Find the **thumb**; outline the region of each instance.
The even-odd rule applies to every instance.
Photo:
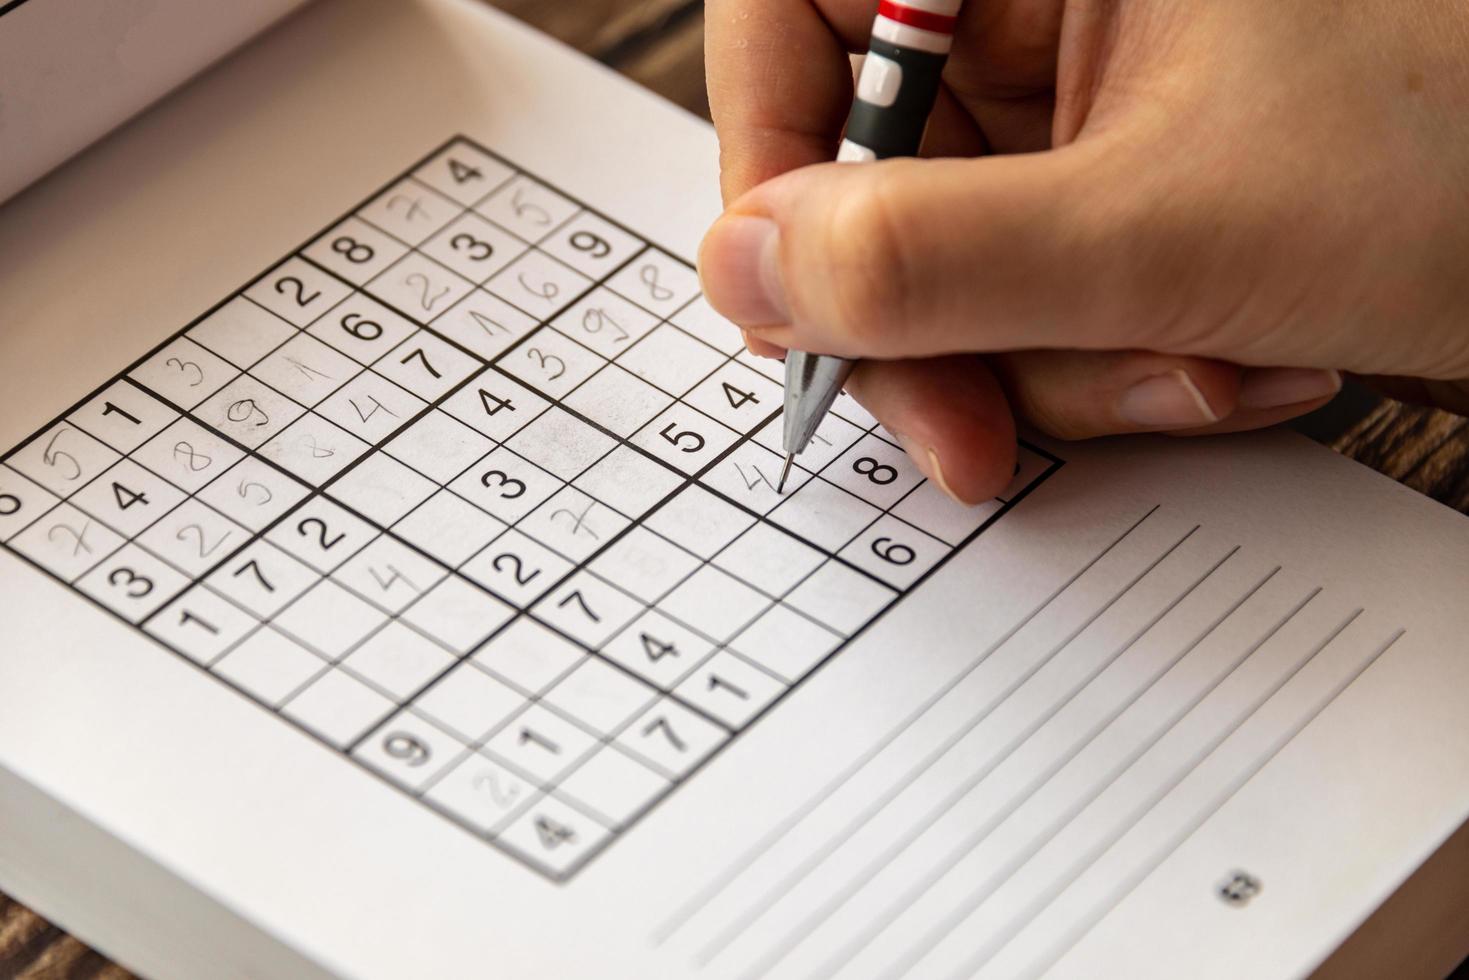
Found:
[[[700,249],[699,268],[709,303],[756,338],[778,346],[851,356],[890,358],[1045,347],[1100,348],[1138,346],[1137,338],[1120,338],[1137,319],[1119,284],[1135,282],[1138,270],[1120,266],[1154,250],[1129,235],[1128,207],[1107,206],[1092,148],[1075,145],[1042,153],[959,160],[891,160],[866,164],[828,164],[808,167],[776,177],[741,196],[708,232]]]

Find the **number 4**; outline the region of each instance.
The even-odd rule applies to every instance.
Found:
[[[480,179],[484,176],[479,169],[467,165],[451,157],[448,161],[450,172],[454,180],[461,184],[473,179]]]
[[[489,415],[497,414],[502,408],[515,412],[515,408],[511,403],[510,399],[502,399],[481,388],[478,392],[484,411]]]
[[[728,382],[721,382],[722,389],[731,407],[739,410],[745,403],[759,404],[759,400],[753,392],[744,391],[732,385]]]

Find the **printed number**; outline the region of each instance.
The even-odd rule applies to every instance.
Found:
[[[256,560],[252,559],[241,566],[233,573],[233,577],[238,577],[248,570],[252,572],[259,583],[267,592],[274,592],[275,588],[267,579],[263,574]]]
[[[62,460],[66,461],[72,473],[66,480],[77,480],[81,474],[81,466],[75,457],[68,453],[54,448],[58,440],[71,430],[62,428],[58,430],[48,442],[42,453],[43,461],[46,465],[59,468]]]
[[[304,537],[310,537],[309,527],[315,527],[319,546],[323,551],[331,549],[345,537],[345,532],[340,532],[328,539],[328,527],[325,521],[319,518],[309,517],[299,521],[297,528],[299,534]]]
[[[456,182],[462,184],[472,179],[482,179],[483,175],[480,170],[465,164],[452,157],[448,159],[448,164],[451,175]]]
[[[144,492],[136,492],[113,480],[112,487],[116,503],[120,510],[126,510],[136,504],[148,505],[150,502],[146,497]]]
[[[640,632],[640,639],[648,659],[652,662],[656,662],[666,656],[679,656],[679,652],[674,644],[661,641],[645,632]]]
[[[873,484],[884,485],[893,483],[897,478],[898,474],[896,468],[887,464],[881,464],[872,457],[861,457],[853,462],[853,470],[860,475],[865,475]]]
[[[349,236],[340,236],[331,243],[331,250],[341,255],[354,264],[362,264],[371,260],[375,255],[374,249],[365,243],[361,243]]]
[[[564,360],[554,355],[546,355],[537,348],[527,348],[527,358],[537,360],[541,368],[549,372],[554,369],[549,366],[553,361],[557,366],[552,373],[548,375],[547,380],[555,381],[566,373],[566,365]]]
[[[713,692],[722,688],[728,691],[735,696],[743,700],[748,700],[749,696],[748,692],[741,688],[733,684],[714,674],[708,675],[708,691]]]
[[[139,419],[109,401],[104,403],[103,417],[114,413],[119,415],[136,425],[141,423]]]
[[[154,584],[150,578],[139,574],[130,568],[126,567],[119,567],[112,570],[107,577],[110,585],[123,588],[126,595],[131,598],[141,598],[148,595],[153,590]]]
[[[514,412],[515,408],[509,399],[502,399],[481,388],[478,392],[483,408],[487,415],[494,415],[503,409]]]
[[[189,524],[180,528],[176,533],[175,539],[183,543],[191,530],[198,538],[197,547],[200,558],[206,558],[221,546],[230,535],[230,531],[223,533],[217,541],[211,545],[207,544],[205,533],[201,525],[197,524]]]
[[[291,284],[295,302],[300,306],[305,307],[317,299],[321,295],[319,291],[314,291],[307,295],[305,291],[305,285],[299,278],[292,276],[285,276],[274,283],[274,290],[283,295],[287,292],[287,284]]]
[[[422,348],[416,348],[413,351],[401,359],[400,363],[407,365],[410,360],[415,358],[419,359],[427,372],[436,379],[442,379],[442,373],[433,367]]]
[[[890,563],[901,566],[909,565],[916,559],[916,552],[910,547],[885,536],[875,539],[871,544],[871,550],[878,557]]]
[[[403,733],[393,733],[384,738],[383,749],[390,757],[404,761],[407,766],[416,767],[425,764],[429,759],[431,754],[429,748],[422,742],[413,736]]]
[[[0,494],[0,517],[6,517],[11,516],[19,512],[22,506],[20,499],[14,495],[10,494]]]
[[[642,737],[649,737],[654,731],[660,731],[674,749],[681,752],[685,751],[687,746],[683,739],[678,735],[666,717],[661,716],[642,728]]]
[[[195,623],[208,632],[216,635],[220,632],[218,627],[186,610],[181,610],[179,622],[179,626],[184,626],[191,622]]]
[[[583,329],[590,334],[599,334],[605,326],[610,326],[616,334],[613,343],[620,343],[629,339],[629,334],[606,310],[599,308],[589,308],[583,313],[582,320]]]
[[[581,229],[570,236],[570,243],[573,248],[587,253],[590,257],[599,259],[607,256],[611,250],[610,244],[602,237]]]
[[[688,430],[673,432],[677,423],[670,422],[659,434],[672,445],[679,447],[683,453],[696,453],[702,450],[706,444],[704,437],[698,433]],[[682,447],[681,443],[687,438],[692,445]]]
[[[747,403],[759,404],[759,400],[753,392],[746,392],[726,382],[721,382],[724,393],[731,407],[737,410]]]
[[[450,292],[450,287],[444,286],[430,297],[431,282],[426,275],[418,272],[408,274],[403,280],[406,285],[413,286],[417,285],[421,289],[420,304],[425,311],[431,311],[436,303]]]
[[[522,481],[511,477],[505,472],[498,470],[488,470],[481,476],[480,481],[485,488],[492,489],[491,478],[495,477],[494,487],[502,488],[499,496],[504,499],[517,499],[526,492],[526,484]],[[503,488],[514,487],[513,493]]]
[[[367,341],[373,341],[379,339],[383,333],[383,328],[379,323],[363,318],[361,314],[349,313],[343,316],[340,322],[343,330],[360,340]]]
[[[507,571],[502,565],[502,561],[513,564],[514,570],[510,573],[518,585],[525,586],[540,574],[540,569],[530,570],[528,574],[521,575],[525,571],[523,562],[520,557],[512,553],[502,553],[492,560],[492,566],[498,573]]]
[[[469,234],[460,232],[450,239],[450,247],[457,251],[466,251],[470,259],[474,261],[483,261],[489,259],[493,253],[493,248],[490,243],[480,240]]]
[[[552,850],[564,843],[574,843],[576,839],[576,834],[573,828],[555,821],[544,815],[538,815],[534,822],[538,837],[543,847],[548,850]]]
[[[575,601],[585,615],[594,622],[601,622],[601,617],[591,610],[580,590],[574,590],[557,603],[559,609]]]

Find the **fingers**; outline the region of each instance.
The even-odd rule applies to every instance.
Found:
[[[917,361],[865,362],[856,367],[846,389],[894,435],[922,473],[953,498],[965,504],[976,504],[999,494],[1012,478],[1016,455],[1015,426],[1000,386],[981,359],[972,355]]]

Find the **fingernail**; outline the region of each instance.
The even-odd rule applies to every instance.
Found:
[[[1341,389],[1342,379],[1338,371],[1300,368],[1268,368],[1247,370],[1241,380],[1238,404],[1241,408],[1256,409],[1270,409],[1307,402],[1334,395]]]
[[[712,306],[725,317],[744,327],[781,324],[789,321],[788,308],[779,275],[779,231],[775,222],[767,218],[737,214],[723,216],[710,228],[700,247],[698,270],[705,295]]]
[[[933,447],[924,446],[904,435],[890,432],[924,476],[949,497],[962,506],[974,506],[975,502],[965,500],[954,491],[947,479],[937,452]]]
[[[1145,429],[1167,429],[1206,425],[1218,421],[1219,417],[1210,406],[1199,389],[1186,372],[1180,368],[1164,374],[1149,378],[1136,384],[1124,392],[1117,405],[1118,414],[1129,423]]]

